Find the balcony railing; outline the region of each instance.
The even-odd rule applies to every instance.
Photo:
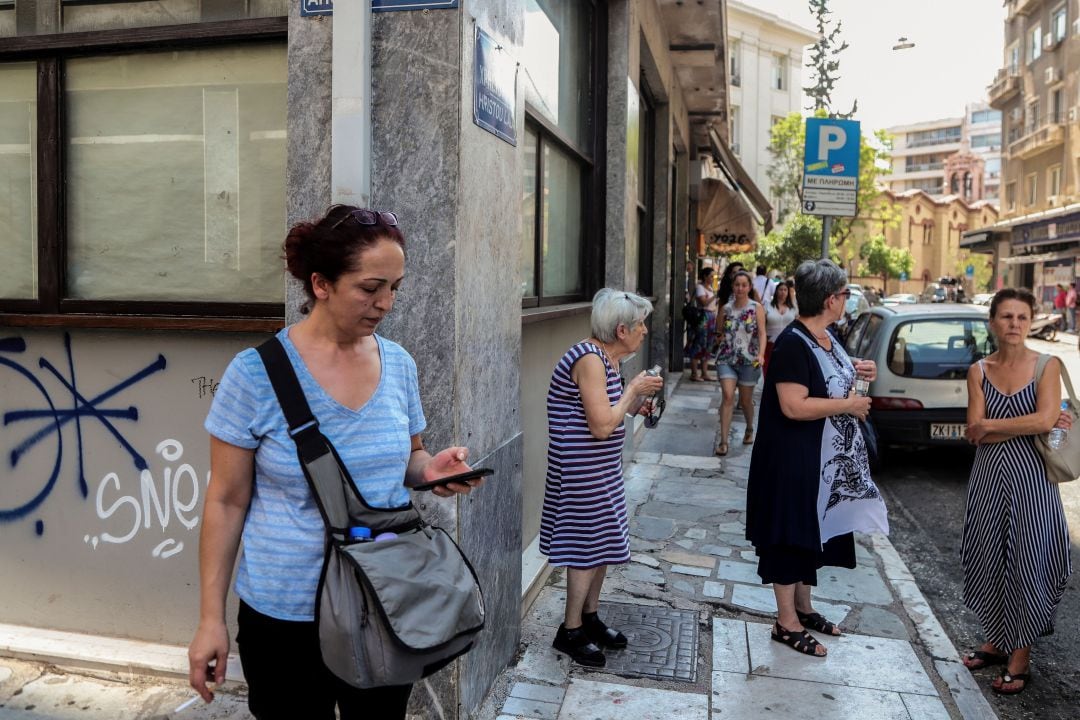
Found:
[[[908,141],[905,145],[906,148],[918,148],[932,146],[954,144],[959,143],[961,139],[961,134],[954,135],[926,137]]]
[[[1056,146],[1061,145],[1064,141],[1064,125],[1051,118],[1038,127],[1031,130],[1022,137],[1008,144],[1008,152],[1011,159],[1025,159]]]
[[[1021,88],[1021,79],[1018,71],[1011,68],[1003,68],[998,70],[993,83],[988,87],[989,106],[1001,110],[1002,106],[1018,94]]]
[[[931,162],[929,163],[914,163],[906,165],[904,171],[908,173],[941,170],[945,167],[943,162]]]

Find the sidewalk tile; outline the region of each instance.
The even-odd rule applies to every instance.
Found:
[[[728,560],[720,560],[717,569],[717,576],[719,579],[756,585],[760,585],[760,578],[757,573],[757,565],[743,562]]]
[[[514,669],[520,675],[530,680],[534,681],[560,685],[566,682],[571,664],[569,657],[551,647],[550,642],[531,643]],[[553,640],[554,634],[554,628],[550,633]]]
[[[814,594],[823,598],[845,602],[864,603],[886,606],[893,602],[893,596],[876,568],[860,566],[853,569],[834,567],[823,567],[818,572],[818,584]]]
[[[777,611],[775,597],[771,586],[734,584],[731,599],[732,604],[754,612],[772,615]],[[845,604],[835,603],[820,600],[815,593],[814,598],[815,609],[823,614],[832,622],[842,625],[847,616],[851,611],[851,607]]]
[[[559,714],[559,704],[510,696],[505,702],[502,709],[502,713],[540,720],[556,720]]]
[[[661,457],[660,464],[675,468],[687,469],[691,470],[698,469],[720,469],[722,460],[718,457],[712,456],[684,455],[663,453]]]
[[[910,634],[902,619],[890,611],[874,606],[867,605],[862,608],[859,616],[857,625],[851,629],[861,634],[882,637],[888,637],[906,640],[910,639]]]
[[[631,555],[630,562],[635,562],[652,568],[656,568],[660,567],[660,561],[648,555],[637,553]]]
[[[520,682],[516,682],[511,689],[509,696],[529,700],[537,700],[550,703],[561,703],[565,693],[565,689],[561,687],[557,687],[546,685],[540,685]]]
[[[660,462],[661,454],[660,453],[636,452],[633,458],[633,463],[652,464],[657,464]]]
[[[701,528],[689,528],[684,534],[685,537],[696,540],[702,540],[707,537],[707,533],[705,529]]]
[[[666,578],[661,570],[639,565],[624,566],[619,567],[618,573],[622,578],[633,581],[661,585],[665,584]]]
[[[965,720],[982,720],[986,718],[996,718],[996,714],[987,699],[982,693],[970,671],[959,662],[952,661],[934,660],[934,666],[938,674],[947,684],[958,709]]]
[[[712,598],[721,599],[725,597],[725,585],[714,581],[705,581],[703,585],[703,589],[702,593],[705,597]]]
[[[708,720],[708,697],[704,695],[618,684],[588,681],[574,679],[567,690],[558,720],[661,720]]]
[[[883,562],[885,577],[891,580],[914,580],[913,576],[886,536],[875,533],[871,538],[876,552]]]
[[[913,720],[950,720],[950,715],[939,697],[901,693],[900,695],[910,715]],[[981,716],[985,719],[989,716]]]
[[[740,620],[721,618],[713,618],[713,645],[712,666],[714,670],[720,670],[728,672],[748,673],[750,669],[747,639],[747,623]]]
[[[717,556],[725,556],[723,557],[731,556],[732,551],[730,547],[725,547],[717,545],[707,544],[699,547],[699,550],[704,553]]]
[[[691,550],[694,546],[694,541],[689,539],[683,539],[677,540],[674,544],[686,550]]]
[[[845,686],[936,696],[937,692],[908,642],[899,640],[850,634],[839,637],[823,639],[830,651],[825,658],[810,658],[770,639],[770,625],[751,623],[747,628],[751,665],[755,674],[788,679],[841,684]],[[882,668],[888,668],[889,672],[882,672]]]
[[[898,693],[878,690],[848,687],[819,682],[795,681],[726,672],[714,672],[712,688],[713,720],[774,720],[778,718],[827,718],[831,720],[913,720]]]
[[[664,550],[660,555],[661,559],[671,563],[706,568],[712,570],[716,565],[716,558],[706,555],[669,550]]]
[[[710,577],[712,573],[711,569],[681,565],[672,565],[670,569],[673,573],[702,577]]]
[[[670,538],[674,535],[676,527],[674,520],[666,518],[661,518],[639,515],[633,519],[632,523],[631,534],[647,540],[665,540]]]

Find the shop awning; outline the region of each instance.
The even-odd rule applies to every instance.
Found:
[[[763,226],[764,232],[768,233],[773,228],[772,211],[771,205],[754,183],[730,149],[714,128],[710,127],[709,132],[710,144],[713,156],[719,168],[751,211],[759,224]]]
[[[1080,248],[1075,248],[1069,250],[1054,252],[1009,256],[1011,257],[1001,258],[1000,263],[1008,265],[1030,264],[1075,258],[1080,255]]]
[[[705,242],[712,254],[723,255],[752,251],[755,247],[758,227],[755,215],[748,204],[726,180],[704,178],[701,182],[701,187],[697,215],[697,229],[704,237]]]

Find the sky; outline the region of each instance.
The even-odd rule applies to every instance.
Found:
[[[862,121],[863,131],[942,118],[962,116],[967,103],[986,99],[986,89],[1003,63],[1004,11],[1002,0],[830,0],[833,17],[842,21],[842,36],[850,45],[840,56],[840,76],[833,94],[833,108],[847,113],[854,98],[859,99],[856,119]],[[745,4],[764,10],[812,30],[816,27],[805,0],[741,0]],[[902,35],[917,44],[911,49],[894,52],[891,48]],[[809,84],[810,69],[803,67],[802,85]]]

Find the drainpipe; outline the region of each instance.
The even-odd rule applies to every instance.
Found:
[[[371,102],[371,34],[372,16],[370,0],[349,0],[334,4],[332,43],[332,73],[331,184],[332,202],[367,207],[371,204],[371,128],[372,123]]]

